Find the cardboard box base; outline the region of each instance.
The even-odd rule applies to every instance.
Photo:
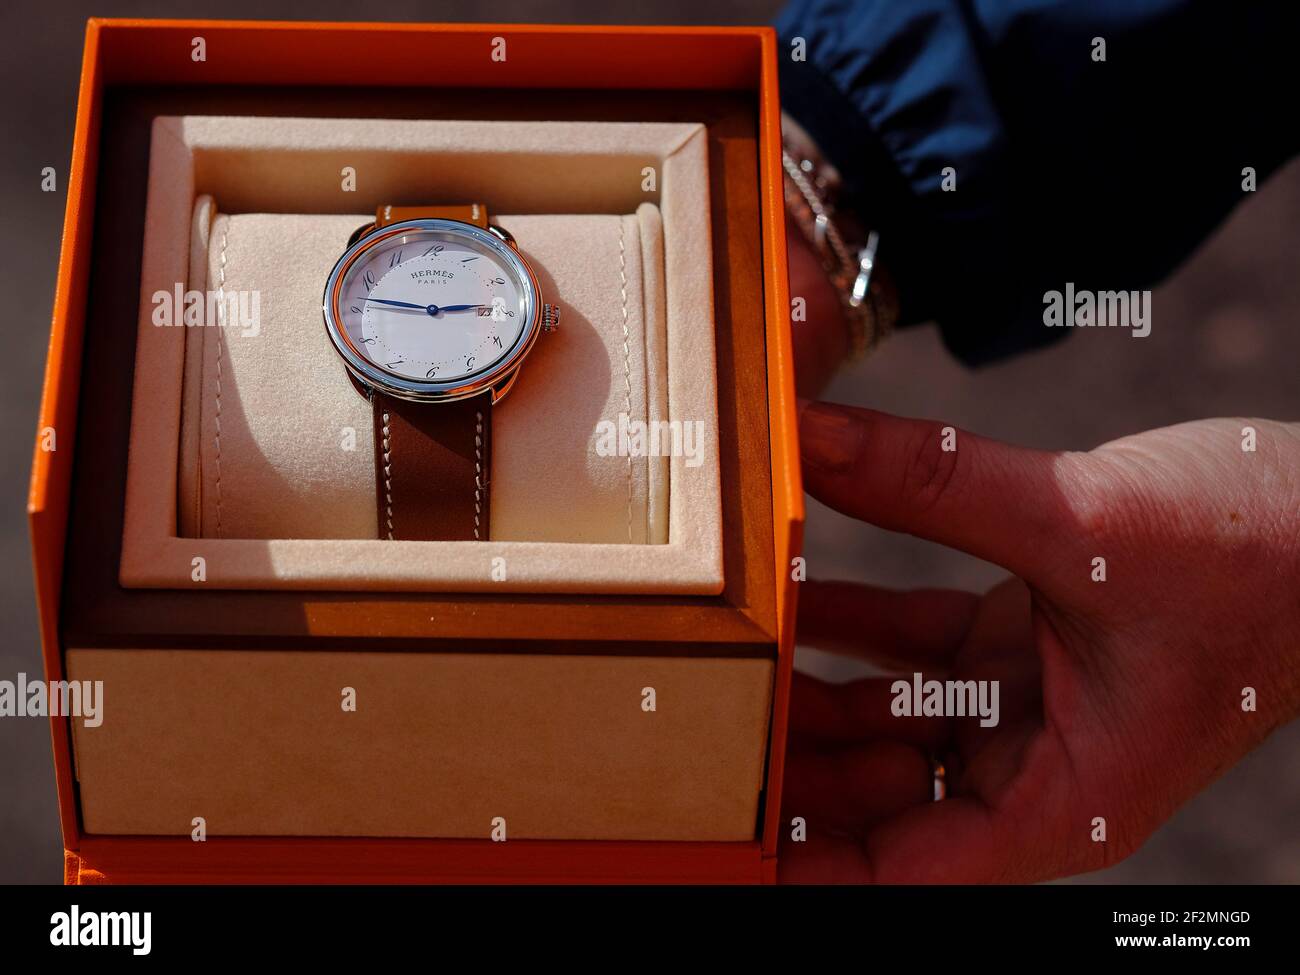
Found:
[[[390,836],[529,839],[747,841],[757,835],[773,677],[773,661],[763,659],[466,653],[72,649],[66,654],[69,680],[99,685],[96,726],[73,720],[74,760],[85,828],[89,833],[189,836],[199,822],[207,836]]]

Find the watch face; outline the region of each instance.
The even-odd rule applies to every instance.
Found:
[[[498,237],[471,225],[440,219],[420,219],[395,224],[359,239],[340,259],[327,285],[323,307],[328,331],[349,365],[363,382],[409,398],[454,398],[478,392],[515,366],[536,333],[537,287],[530,270],[513,249]]]

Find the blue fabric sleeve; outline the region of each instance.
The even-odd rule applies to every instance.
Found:
[[[1260,182],[1296,151],[1300,131],[1287,104],[1294,95],[1296,5],[1155,0],[792,0],[779,16],[782,102],[843,173],[855,209],[881,232],[880,259],[898,278],[905,322],[937,319],[949,348],[965,362],[980,363],[1049,342],[1071,332],[1043,325],[1043,295],[1069,282],[1093,290],[1147,289],[1179,264],[1244,196],[1242,168],[1253,167]],[[955,168],[956,191],[941,189],[944,167]],[[1105,61],[1093,60],[1095,37],[1105,41]],[[799,37],[806,46],[806,60],[792,58]]]

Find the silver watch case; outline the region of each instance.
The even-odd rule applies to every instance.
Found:
[[[327,333],[353,381],[365,396],[372,390],[409,401],[431,403],[455,401],[491,391],[494,403],[502,399],[516,378],[521,364],[542,330],[543,302],[536,276],[508,233],[495,227],[485,230],[473,224],[442,218],[419,218],[391,224],[378,230],[371,224],[361,227],[352,237],[327,279],[322,300],[322,312]],[[524,284],[524,322],[516,341],[496,363],[479,373],[448,382],[417,381],[392,373],[369,361],[355,346],[341,325],[338,309],[342,281],[348,269],[361,255],[383,242],[413,230],[435,230],[460,234],[474,239],[490,249],[518,273]]]

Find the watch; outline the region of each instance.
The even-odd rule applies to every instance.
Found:
[[[559,308],[543,302],[536,276],[509,233],[489,223],[484,205],[413,207],[380,206],[374,222],[357,229],[327,278],[322,305],[325,328],[354,386],[373,406],[378,538],[398,540],[488,540],[492,406],[507,394],[540,333],[558,327]]]

